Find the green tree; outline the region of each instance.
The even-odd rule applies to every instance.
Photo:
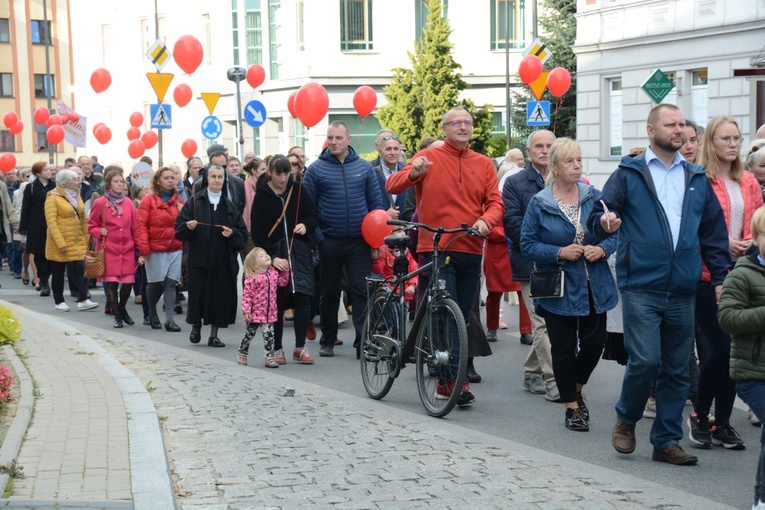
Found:
[[[552,52],[552,56],[545,64],[545,69],[550,70],[556,67],[562,67],[570,72],[572,79],[571,87],[561,99],[556,98],[546,91],[542,99],[551,101],[551,123],[550,130],[555,130],[556,136],[576,138],[576,57],[572,49],[576,34],[576,0],[541,0],[542,8],[539,23],[541,30],[540,38]],[[523,87],[521,92],[514,93],[513,106],[513,118],[515,141],[514,146],[525,147],[526,138],[533,130],[526,125],[526,102],[535,100],[528,87]]]
[[[469,100],[459,101],[459,94],[469,86],[463,81],[459,72],[461,65],[456,62],[451,53],[453,46],[449,39],[452,30],[447,19],[442,16],[442,0],[430,0],[428,22],[421,39],[415,46],[415,53],[407,52],[412,68],[396,68],[391,83],[383,89],[388,104],[378,109],[378,117],[382,126],[394,129],[408,154],[414,154],[423,136],[442,136],[441,123],[444,113],[455,106],[463,106],[473,115],[475,123],[471,146],[478,151],[486,148],[491,131],[491,113],[486,107],[478,108]]]

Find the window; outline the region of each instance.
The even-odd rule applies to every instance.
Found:
[[[305,151],[308,141],[308,135],[307,130],[304,125],[299,119],[294,119],[294,126],[295,136],[294,145],[302,147]]]
[[[0,97],[13,97],[13,92],[12,73],[0,73]]]
[[[491,28],[490,32],[491,40],[491,50],[496,50],[505,49],[506,42],[508,41],[510,49],[523,49],[526,45],[525,36],[526,28],[525,30],[524,0],[490,0],[491,4]]]
[[[297,51],[304,51],[304,0],[297,0],[297,4],[296,8],[297,12]]]
[[[666,96],[662,102],[664,104],[668,104],[677,105],[678,94],[677,87],[675,86]],[[676,85],[677,85],[676,72],[665,72],[663,73]]]
[[[609,156],[622,156],[622,83],[621,79],[613,79],[608,81],[609,99],[609,109],[608,114],[610,119],[609,130]]]
[[[202,14],[202,20],[204,36],[205,37],[204,41],[204,51],[205,61],[206,65],[211,65],[211,55],[212,51],[211,38],[210,15],[206,13],[207,14]]]
[[[5,152],[15,152],[15,137],[11,134],[9,130],[0,130],[0,151]]]
[[[372,23],[372,0],[340,0],[341,44],[341,51],[368,50],[373,50]]]
[[[38,74],[34,74],[35,97],[38,98],[55,97],[55,75]],[[50,80],[48,83],[48,76]]]
[[[417,42],[421,39],[424,28],[427,26],[429,15],[429,6],[430,4],[428,0],[416,0],[415,9],[415,34]],[[444,18],[447,18],[448,6],[448,0],[442,0],[442,14]]]
[[[0,43],[10,43],[10,34],[9,19],[5,18],[0,18]]]
[[[278,46],[279,48],[277,33],[279,26],[276,19],[278,10],[280,9],[280,0],[269,0],[269,30],[270,52],[270,66],[271,74],[270,79],[275,80],[279,78]]]
[[[263,38],[262,29],[261,4],[260,0],[246,0],[245,5],[246,10],[245,17],[247,65],[260,64],[263,62]],[[272,43],[272,51],[276,51],[275,47]],[[272,63],[276,57],[272,54]],[[272,36],[275,37],[275,28]]]
[[[343,121],[348,125],[352,138],[351,145],[358,154],[361,155],[376,151],[374,144],[377,132],[382,127],[375,115],[370,115],[363,120],[355,113],[353,114],[330,114],[328,118],[328,122],[339,121]]]
[[[708,69],[702,69],[700,70],[692,71],[691,94],[691,102],[692,120],[698,124],[705,127],[708,121]]]
[[[54,43],[50,37],[51,31],[51,22],[42,20],[31,20],[31,28],[32,44],[46,44],[46,39],[51,39],[47,42],[50,44]]]
[[[492,128],[491,135],[492,137],[499,136],[504,136],[506,133],[506,125],[503,118],[505,116],[505,112],[496,112],[492,112],[492,117],[491,122]]]

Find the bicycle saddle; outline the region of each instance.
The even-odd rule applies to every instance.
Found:
[[[404,247],[408,249],[411,244],[411,238],[407,236],[389,235],[384,238],[384,244],[390,248],[400,248]]]

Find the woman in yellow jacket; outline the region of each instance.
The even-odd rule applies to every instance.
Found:
[[[89,238],[85,208],[79,192],[81,182],[77,174],[70,170],[60,170],[56,176],[56,188],[48,193],[44,206],[47,225],[46,258],[50,261],[52,272],[51,288],[55,302],[55,310],[63,312],[70,310],[63,297],[64,283],[64,271],[68,271],[69,278],[74,278],[79,295],[77,307],[78,311],[96,308],[98,304],[91,301],[87,298],[88,287],[84,277],[84,260]]]

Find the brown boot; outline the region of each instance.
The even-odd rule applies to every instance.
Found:
[[[616,422],[612,436],[612,442],[615,449],[620,453],[625,454],[629,454],[634,451],[636,446],[635,431],[635,425],[626,424],[617,416]]]
[[[667,462],[676,465],[693,465],[698,462],[698,458],[685,452],[678,444],[672,444],[662,449],[653,451],[652,458],[654,461]]]

